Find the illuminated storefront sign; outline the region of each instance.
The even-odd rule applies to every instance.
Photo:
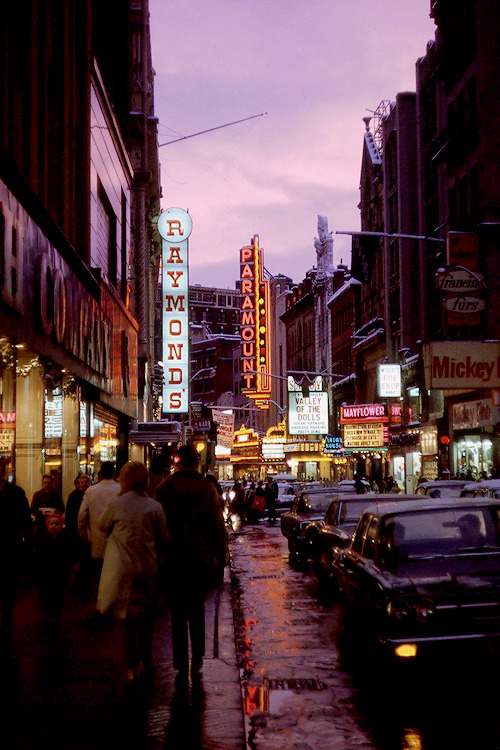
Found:
[[[14,447],[14,443],[16,422],[16,411],[0,411],[0,454],[5,454],[9,455]]]
[[[263,260],[263,252],[259,245],[259,237],[255,235],[250,246],[243,247],[240,251],[240,277],[242,301],[241,308],[240,333],[242,350],[242,369],[243,393],[255,402],[256,406],[263,409],[269,409],[269,400],[271,393],[271,359],[269,314],[270,300],[269,282],[264,279]]]
[[[169,208],[160,215],[158,222],[158,230],[163,239],[162,256],[163,269],[162,304],[164,385],[163,390],[163,411],[167,413],[188,413],[189,402],[188,285],[188,238],[192,230],[192,221],[190,215],[181,208]]]
[[[288,419],[288,430],[290,435],[328,435],[328,394],[323,389],[322,377],[318,377],[311,383],[307,385],[307,391],[304,390],[302,385],[296,382],[293,377],[288,376],[288,396],[289,400]]]
[[[340,424],[347,424],[377,422],[388,422],[385,404],[363,404],[361,405],[347,405],[341,406],[341,411]]]
[[[358,448],[377,448],[382,447],[385,441],[384,426],[382,423],[369,423],[365,424],[346,424],[343,429],[344,437],[344,446],[349,449]]]
[[[397,398],[401,396],[401,366],[398,364],[380,364],[378,367],[378,395],[383,398]]]
[[[388,418],[385,404],[364,404],[360,405],[346,405],[341,407],[341,413],[340,422],[343,426],[343,444],[346,449],[371,449],[376,448],[381,449],[388,440]]]
[[[425,344],[423,348],[426,388],[431,389],[483,388],[488,389],[500,387],[500,351],[499,342],[453,341],[439,341]]]

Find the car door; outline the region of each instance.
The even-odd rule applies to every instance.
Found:
[[[365,513],[361,518],[354,534],[351,544],[335,563],[335,571],[340,589],[344,591],[348,601],[354,604],[358,597],[357,591],[359,583],[359,568],[362,564],[363,559],[362,555],[365,537],[372,517],[370,513]]]
[[[315,542],[314,559],[324,568],[329,567],[329,561],[331,556],[330,551],[335,542],[335,529],[337,524],[339,511],[339,500],[333,500],[330,505],[325,516],[324,523],[317,536]]]
[[[360,608],[372,610],[376,607],[377,589],[377,580],[374,574],[376,551],[378,542],[380,523],[378,517],[370,514],[365,514],[361,520],[349,551],[345,556],[345,576],[348,580],[349,598],[350,602]]]

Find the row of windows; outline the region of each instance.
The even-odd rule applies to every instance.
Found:
[[[233,296],[231,295],[218,295],[214,293],[197,291],[198,290],[189,289],[189,302],[196,302],[207,303],[213,306],[225,308],[229,307],[238,308],[240,307],[240,295]]]
[[[352,300],[335,310],[333,317],[333,335],[337,336],[341,334],[353,324],[354,316],[354,310]]]

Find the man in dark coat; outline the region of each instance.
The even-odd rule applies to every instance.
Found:
[[[277,482],[273,480],[272,476],[268,474],[266,483],[264,490],[268,514],[269,522],[273,523],[277,521],[276,514],[276,507],[279,490]]]
[[[7,467],[7,460],[0,457],[0,589],[1,611],[1,632],[4,643],[9,644],[12,634],[12,623],[13,609],[19,577],[24,565],[32,552],[33,540],[33,530],[29,505],[24,490],[14,484],[8,482],[6,477]]]
[[[182,675],[186,675],[188,670],[188,628],[191,639],[191,670],[193,674],[200,671],[205,651],[205,626],[204,603],[207,596],[216,585],[220,568],[224,565],[225,549],[225,530],[221,504],[213,483],[202,477],[198,471],[199,456],[194,446],[189,444],[180,447],[178,451],[178,469],[159,486],[155,495],[165,511],[170,539],[167,546],[165,566],[165,576],[171,611],[174,667]]]

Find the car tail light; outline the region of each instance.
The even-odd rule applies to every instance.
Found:
[[[388,602],[386,608],[388,615],[397,619],[402,619],[408,616],[410,612],[410,608],[406,601],[402,599],[395,599],[395,600]]]
[[[427,621],[433,617],[435,613],[435,607],[434,602],[430,599],[423,599],[415,605],[415,612],[418,619],[423,622]]]

